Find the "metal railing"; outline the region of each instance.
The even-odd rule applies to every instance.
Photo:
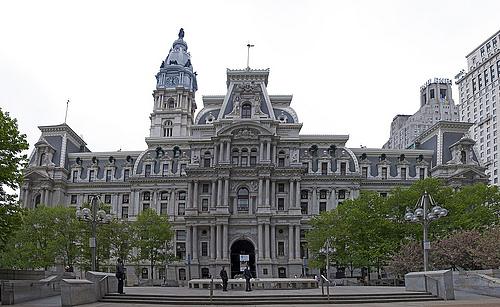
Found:
[[[327,291],[327,297],[328,303],[330,300],[330,287],[331,283],[329,279],[327,279],[324,275],[320,275],[321,279],[321,283],[322,293],[323,297],[325,295],[324,288],[325,281],[327,283],[327,287],[326,285]]]
[[[428,287],[428,283],[427,281],[428,279],[434,282],[435,283],[436,291],[436,296],[439,297],[439,280],[431,276],[424,274],[425,291],[428,292],[429,292]],[[446,294],[444,297],[445,301],[446,299]]]

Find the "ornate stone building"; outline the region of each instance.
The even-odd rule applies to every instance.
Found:
[[[202,97],[203,107],[195,116],[197,83],[182,30],[156,76],[157,82],[153,95],[150,136],[146,138],[147,149],[139,151],[90,152],[84,141],[66,124],[40,127],[42,134],[32,154],[21,191],[21,198],[25,206],[31,208],[41,204],[50,206],[63,204],[77,208],[89,201],[92,195],[100,195],[101,201],[110,205],[114,215],[125,220],[133,220],[143,210],[151,208],[168,217],[175,231],[172,248],[178,260],[168,265],[167,278],[183,282],[189,278],[206,277],[219,271],[222,265],[229,268],[232,276],[240,272],[240,255],[248,255],[251,269],[257,277],[288,277],[307,273],[308,251],[305,235],[310,217],[334,208],[343,201],[357,197],[361,190],[372,190],[385,195],[395,186],[407,186],[432,174],[433,169],[451,159],[451,149],[443,147],[438,153],[447,152],[450,158],[436,159],[437,148],[446,142],[421,140],[425,149],[410,150],[347,148],[348,135],[300,135],[302,124],[291,105],[292,95],[269,95],[267,89],[269,70],[227,70],[227,94]],[[457,160],[456,166],[468,167],[469,162],[476,166],[474,155],[465,160]],[[158,268],[154,275],[161,280],[165,275],[165,268]],[[147,278],[149,266],[145,265],[137,276]],[[463,141],[460,148],[473,145]]]

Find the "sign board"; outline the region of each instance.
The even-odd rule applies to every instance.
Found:
[[[426,241],[428,242],[425,242],[423,243],[424,249],[429,250],[430,248],[430,242]]]
[[[241,255],[239,256],[240,258],[240,272],[243,272],[248,264],[249,260],[249,255]]]
[[[249,255],[240,255],[240,262],[248,262],[249,260]]]

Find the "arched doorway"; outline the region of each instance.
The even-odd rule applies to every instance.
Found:
[[[240,255],[248,255],[249,260],[248,263],[250,269],[252,273],[253,277],[256,277],[255,256],[255,249],[253,244],[249,240],[241,239],[243,240],[238,240],[233,243],[231,247],[231,278],[238,274],[242,274],[244,267],[240,267]]]

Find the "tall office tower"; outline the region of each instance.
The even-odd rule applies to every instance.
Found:
[[[442,78],[434,78],[434,80],[428,80],[420,89],[420,109],[412,115],[396,115],[392,121],[389,140],[384,144],[383,148],[390,149],[404,149],[412,146],[416,138],[436,123],[440,121],[459,121],[458,109],[452,98],[451,80]]]
[[[459,88],[460,102],[459,106],[460,110],[461,121],[467,121],[474,124],[469,131],[470,135],[476,142],[475,149],[478,155],[479,160],[487,167],[486,173],[490,178],[489,182],[498,186],[498,165],[499,159],[498,154],[497,117],[498,113],[497,108],[497,103],[500,87],[499,83],[500,71],[500,30],[481,44],[466,56],[468,68],[468,71],[462,70],[456,77]]]

